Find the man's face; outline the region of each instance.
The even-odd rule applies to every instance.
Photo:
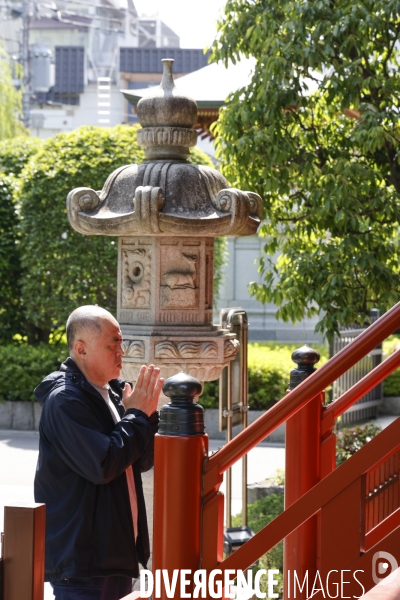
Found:
[[[104,385],[108,381],[119,377],[122,367],[122,357],[124,353],[122,346],[122,336],[120,328],[118,324],[115,320],[107,319],[100,319],[101,332],[93,334],[86,340],[86,356],[85,365],[88,378],[95,383],[102,381],[100,385]]]

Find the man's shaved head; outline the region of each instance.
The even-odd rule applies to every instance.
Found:
[[[96,305],[86,305],[78,308],[71,313],[67,321],[66,327],[66,331],[69,351],[72,352],[74,348],[74,345],[79,338],[86,333],[98,335],[102,333],[102,320],[115,321],[115,319],[110,312]]]

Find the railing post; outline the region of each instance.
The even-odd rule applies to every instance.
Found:
[[[202,386],[198,380],[182,372],[166,380],[163,387],[163,393],[171,399],[170,403],[163,406],[160,413],[160,428],[155,440],[153,557],[153,572],[155,576],[157,570],[166,569],[171,583],[174,569],[187,569],[193,572],[200,568],[202,488],[203,465],[208,453],[208,437],[204,431],[204,423],[203,408],[193,400],[201,394]],[[165,586],[161,581],[161,600],[167,600]],[[180,598],[180,583],[179,578],[173,598]],[[185,592],[191,593],[188,585]]]
[[[3,590],[4,600],[43,600],[44,592],[45,546],[45,528],[46,508],[44,504],[33,504],[24,506],[5,506],[4,513],[3,584]]]
[[[286,427],[285,509],[286,509],[314,486],[321,479],[321,422],[324,393],[319,393],[294,415],[287,420]],[[301,585],[308,571],[308,580],[314,581],[317,569],[317,539],[318,519],[315,515],[284,539],[284,556],[285,600],[289,597],[287,593],[288,587],[288,572],[290,572],[290,589],[293,590],[294,571]],[[315,371],[314,364],[318,362],[320,358],[319,353],[307,346],[303,346],[292,353],[292,360],[299,366],[291,371],[288,393]],[[306,598],[305,587],[303,592],[297,591],[297,598]]]

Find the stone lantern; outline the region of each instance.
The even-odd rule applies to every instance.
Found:
[[[120,323],[125,349],[123,378],[135,381],[142,363],[152,363],[161,368],[164,378],[183,371],[201,381],[215,380],[237,352],[239,344],[234,335],[213,324],[213,273],[214,237],[229,235],[239,236],[254,234],[259,226],[262,213],[262,200],[257,194],[231,188],[220,172],[207,166],[195,165],[189,162],[189,148],[195,146],[198,133],[192,128],[196,121],[197,106],[194,100],[179,93],[172,76],[173,59],[164,59],[161,85],[138,103],[138,118],[142,127],[137,134],[138,143],[146,149],[144,163],[122,166],[110,175],[101,191],[81,187],[70,191],[67,201],[68,216],[73,229],[87,235],[119,236],[117,318]]]

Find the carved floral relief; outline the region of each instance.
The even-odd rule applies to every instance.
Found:
[[[123,272],[122,281],[122,308],[150,308],[151,290],[151,251],[144,248],[135,248],[131,249],[123,248],[122,253]]]
[[[177,358],[192,359],[206,359],[217,358],[218,353],[217,344],[213,342],[195,342],[187,341],[175,343],[168,341],[164,341],[158,343],[155,347],[155,359],[169,358],[173,359]]]
[[[131,358],[135,358],[144,359],[145,357],[145,346],[143,341],[139,340],[133,340],[135,341],[125,339],[122,343],[122,349],[123,347],[125,357]]]
[[[225,341],[224,346],[224,358],[235,356],[238,351],[240,346],[240,342],[236,339],[230,339]]]

